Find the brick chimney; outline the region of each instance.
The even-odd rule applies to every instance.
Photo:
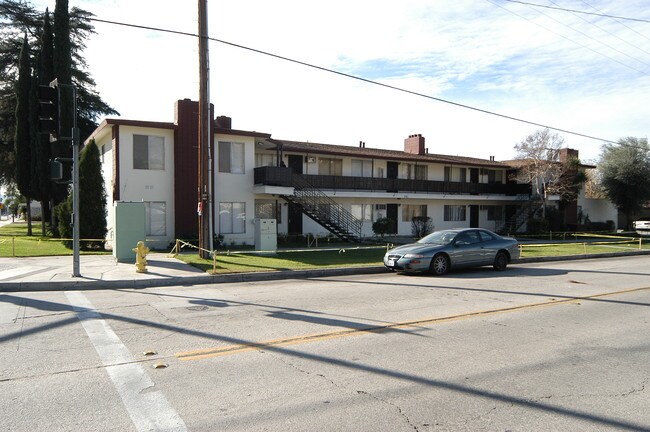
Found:
[[[426,153],[425,146],[425,138],[420,134],[409,135],[411,136],[404,140],[404,152],[408,153],[420,155],[424,155]]]
[[[232,129],[232,120],[230,117],[222,115],[223,116],[218,116],[216,119],[216,128]]]
[[[562,163],[566,162],[571,159],[578,159],[579,151],[574,149],[565,148],[561,148],[563,149],[560,149],[559,158]]]

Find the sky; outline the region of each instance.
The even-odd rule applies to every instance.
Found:
[[[413,134],[423,134],[430,153],[510,160],[516,156],[515,145],[540,127],[453,105],[459,104],[599,138],[595,140],[561,132],[566,147],[578,149],[583,162],[596,162],[600,156],[603,139],[614,141],[630,136],[646,138],[650,129],[650,14],[647,0],[529,0],[533,3],[641,20],[625,20],[540,8],[503,0],[327,0],[208,0],[208,27],[209,37],[429,96],[417,96],[272,57],[214,40],[209,43],[210,95],[216,114],[232,117],[232,128],[270,133],[273,138],[355,146],[364,140],[366,147],[402,150],[404,139]],[[126,119],[173,122],[175,100],[187,98],[198,100],[199,86],[198,38],[193,37],[94,22],[96,34],[89,39],[84,54],[100,95]],[[99,19],[197,34],[198,30],[197,0],[69,0],[69,4],[90,11]],[[33,5],[53,10],[55,1],[37,1]]]

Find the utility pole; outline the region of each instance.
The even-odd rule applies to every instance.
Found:
[[[207,13],[207,0],[198,0],[199,26],[199,128],[198,159],[198,202],[199,236],[199,255],[203,258],[210,258],[207,250],[212,251],[212,208],[210,168],[211,158],[210,144],[211,140],[209,81],[209,59]]]

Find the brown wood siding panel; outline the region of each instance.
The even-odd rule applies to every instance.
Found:
[[[197,213],[198,191],[198,176],[197,172],[198,162],[198,103],[187,100],[178,101],[177,112],[177,120],[178,124],[174,134],[174,167],[175,231],[177,238],[188,239],[198,239],[198,218]]]

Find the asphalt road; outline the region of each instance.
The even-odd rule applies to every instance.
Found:
[[[487,268],[454,273],[440,277],[387,274],[137,290],[0,294],[0,429],[10,431],[127,431],[131,430],[254,431],[409,431],[650,430],[650,270],[648,256],[516,265],[501,273]]]

